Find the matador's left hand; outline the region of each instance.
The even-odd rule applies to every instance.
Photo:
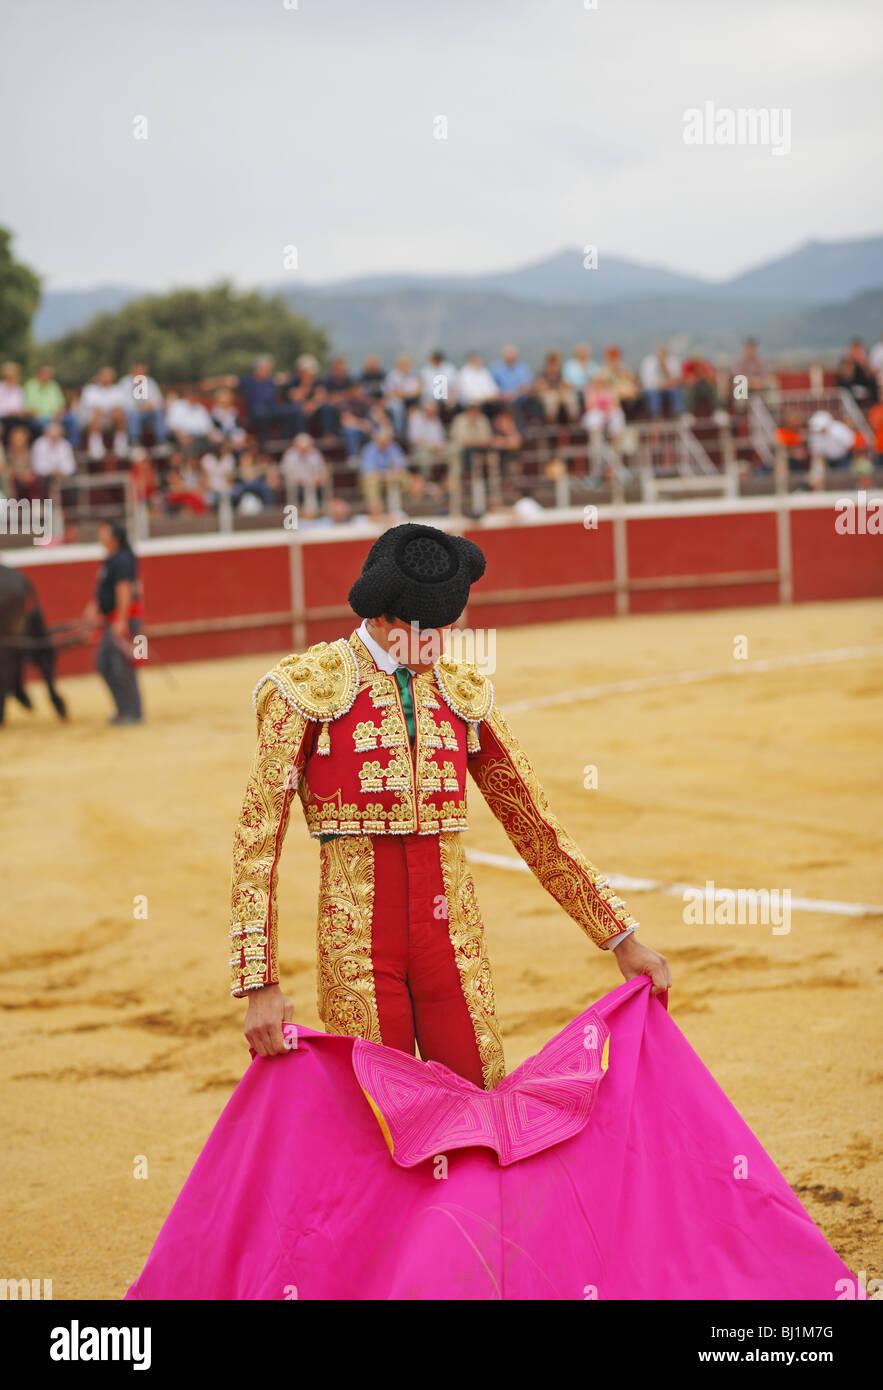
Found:
[[[655,950],[638,942],[636,933],[632,933],[613,951],[624,979],[629,980],[642,973],[650,976],[652,982],[651,997],[670,989],[672,982],[671,974],[666,958]]]

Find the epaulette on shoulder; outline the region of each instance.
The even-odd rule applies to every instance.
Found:
[[[304,653],[287,656],[258,682],[254,692],[254,701],[256,709],[260,691],[267,682],[272,682],[292,708],[308,719],[324,723],[342,716],[352,705],[358,689],[359,677],[354,653],[345,638],[330,643],[322,642],[313,645]]]
[[[434,666],[440,692],[445,701],[454,712],[467,721],[476,723],[486,718],[493,707],[494,695],[493,684],[473,663],[457,661],[451,657],[443,656]]]

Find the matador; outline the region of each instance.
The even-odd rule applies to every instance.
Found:
[[[348,601],[363,623],[349,635],[285,658],[260,680],[254,694],[259,736],[234,843],[231,933],[232,995],[250,999],[244,1032],[257,1053],[270,1056],[286,1050],[282,1024],[292,1018],[292,1005],[280,989],[277,950],[277,870],[293,801],[299,797],[310,835],[320,841],[318,928],[318,1012],[326,1031],[368,1039],[443,1064],[477,1086],[492,1090],[506,1075],[485,933],[461,836],[467,825],[466,782],[469,773],[518,852],[548,892],[602,950],[613,950],[624,977],[650,973],[656,993],[670,983],[666,959],[635,939],[637,924],[602,872],[593,867],[553,814],[535,773],[495,702],[492,681],[476,666],[440,651],[434,662],[420,658],[465,611],[471,585],[485,573],[485,556],[474,542],[426,525],[409,523],[389,529],[372,545]],[[418,631],[421,648],[402,645]]]

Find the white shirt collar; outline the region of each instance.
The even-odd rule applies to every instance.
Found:
[[[380,646],[370,634],[367,627],[367,620],[363,619],[361,625],[357,631],[357,635],[370,653],[379,669],[391,674],[401,665],[387,650]]]

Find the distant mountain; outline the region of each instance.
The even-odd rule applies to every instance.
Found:
[[[864,291],[883,286],[883,236],[840,242],[809,241],[793,252],[733,278],[720,287],[726,298],[764,299],[768,296],[806,305],[840,302]]]
[[[114,312],[129,302],[143,295],[144,291],[136,287],[113,285],[103,285],[87,290],[45,291],[32,328],[37,342],[49,341],[81,326],[100,313]]]
[[[437,345],[458,359],[471,349],[494,358],[505,341],[518,342],[524,357],[536,363],[551,346],[567,350],[575,341],[590,340],[598,354],[606,342],[617,342],[632,359],[662,341],[712,355],[730,354],[746,334],[758,335],[766,352],[813,352],[840,348],[854,334],[876,342],[883,330],[878,294],[883,286],[883,240],[883,236],[843,242],[808,242],[793,252],[721,283],[599,253],[598,269],[584,269],[582,251],[574,247],[514,270],[464,276],[378,275],[320,285],[291,282],[265,287],[328,330],[334,349],[355,359],[375,350],[388,362],[403,350],[420,359]],[[91,291],[48,291],[34,323],[37,340],[46,341],[79,326],[100,312],[113,311],[144,291],[108,284]]]

